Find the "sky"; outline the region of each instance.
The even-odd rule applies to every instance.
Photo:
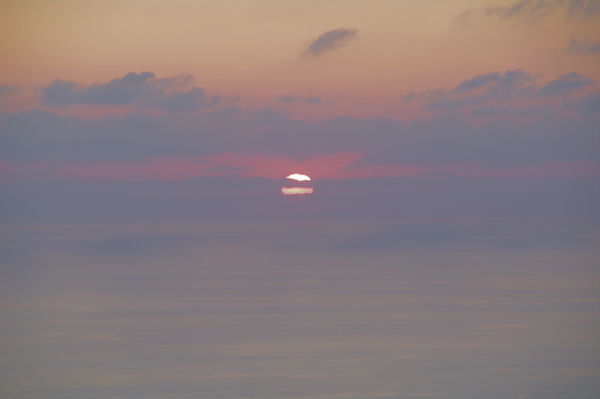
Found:
[[[325,179],[446,176],[466,178],[592,178],[598,176],[597,83],[600,78],[598,4],[592,1],[526,1],[491,3],[460,1],[291,2],[259,1],[210,2],[206,1],[61,1],[3,1],[0,83],[2,150],[2,180],[133,181],[173,181],[218,176],[274,179],[297,167]]]
[[[168,397],[342,399],[431,397],[436,398],[517,397],[597,397],[599,313],[600,161],[600,2],[596,0],[171,0],[2,0],[0,8],[0,235],[3,282],[0,340],[7,359],[0,366],[8,378],[0,397]],[[311,176],[308,183],[286,179],[292,172]],[[56,359],[64,359],[52,377],[43,377]],[[464,362],[455,370],[447,370],[453,357]],[[280,319],[287,312],[299,312],[299,320]],[[208,333],[197,338],[188,331],[204,327]],[[279,376],[277,385],[268,383],[272,373]],[[195,339],[209,343],[204,353]],[[392,371],[404,370],[403,380]]]

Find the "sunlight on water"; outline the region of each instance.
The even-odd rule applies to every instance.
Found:
[[[287,195],[302,195],[313,194],[314,190],[314,188],[310,187],[290,187],[282,186],[281,189],[282,194]]]

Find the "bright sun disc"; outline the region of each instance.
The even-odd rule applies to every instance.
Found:
[[[289,175],[285,178],[292,180],[299,181],[297,182],[311,181],[311,179],[309,176],[302,174],[296,173],[294,173]]]

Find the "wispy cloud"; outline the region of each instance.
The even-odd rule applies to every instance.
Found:
[[[458,15],[455,20],[458,24],[463,25],[467,24],[472,17],[481,17],[496,18],[500,20],[518,20],[530,23],[536,23],[553,14],[558,12],[562,12],[568,17],[582,17],[587,18],[597,16],[600,12],[600,3],[594,0],[516,0],[518,1],[501,2],[481,8],[467,10]]]
[[[505,5],[489,6],[484,9],[484,15],[490,17],[497,17],[501,19],[524,18],[530,21],[538,21],[556,10],[559,5],[557,2],[545,0],[521,0],[509,5]]]
[[[489,100],[501,101],[505,102],[522,95],[533,90],[531,83],[534,79],[533,75],[527,73],[519,69],[516,70],[508,70],[502,74],[496,72],[479,75],[461,82],[453,88],[448,90],[438,89],[420,93],[411,93],[404,97],[405,101],[412,101],[418,99],[424,99],[429,109],[455,109],[460,107],[477,105]]]
[[[509,70],[502,74],[494,72],[477,76],[459,83],[453,91],[455,94],[464,94],[482,88],[488,88],[488,90],[497,92],[498,94],[510,92],[516,87],[521,86],[525,83],[530,82],[533,78],[533,76],[519,69],[515,70]]]
[[[530,116],[541,113],[541,108],[528,106],[516,108],[510,103],[517,99],[533,101],[540,97],[560,97],[596,84],[593,80],[575,72],[563,75],[541,86],[535,83],[536,77],[519,69],[506,71],[502,74],[496,72],[479,75],[461,82],[453,88],[446,90],[440,89],[419,93],[411,92],[404,97],[405,101],[423,100],[428,109],[436,109],[453,110],[468,107],[475,107],[475,114],[479,116],[491,116],[495,114],[505,114],[512,113],[513,115]]]
[[[597,54],[600,53],[600,43],[595,43],[591,41],[586,36],[586,40],[580,41],[576,38],[572,38],[566,50],[567,53]]]
[[[309,42],[303,54],[306,56],[317,57],[325,53],[339,48],[357,38],[358,34],[358,30],[353,28],[349,29],[343,28],[332,30],[324,33]]]
[[[105,83],[99,83],[87,86],[71,81],[56,80],[42,90],[42,97],[44,102],[55,107],[63,107],[75,104],[83,104],[116,106],[133,104],[145,108],[172,110],[191,110],[213,106],[220,100],[218,96],[208,97],[203,88],[192,86],[193,78],[190,74],[158,79],[152,72],[144,72],[140,73],[130,72],[121,78],[117,78]]]
[[[580,90],[588,86],[592,86],[595,84],[593,80],[583,76],[576,72],[572,72],[561,76],[555,80],[548,83],[538,90],[538,95],[545,96],[563,96],[571,92],[571,91]]]

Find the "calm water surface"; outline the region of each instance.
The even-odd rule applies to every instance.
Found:
[[[497,225],[459,226],[455,223],[347,222],[308,221],[234,224],[101,225],[6,227],[1,232],[2,265],[0,321],[0,398],[223,398],[289,399],[438,398],[597,398],[600,393],[600,254],[598,231],[578,226],[509,226]]]

